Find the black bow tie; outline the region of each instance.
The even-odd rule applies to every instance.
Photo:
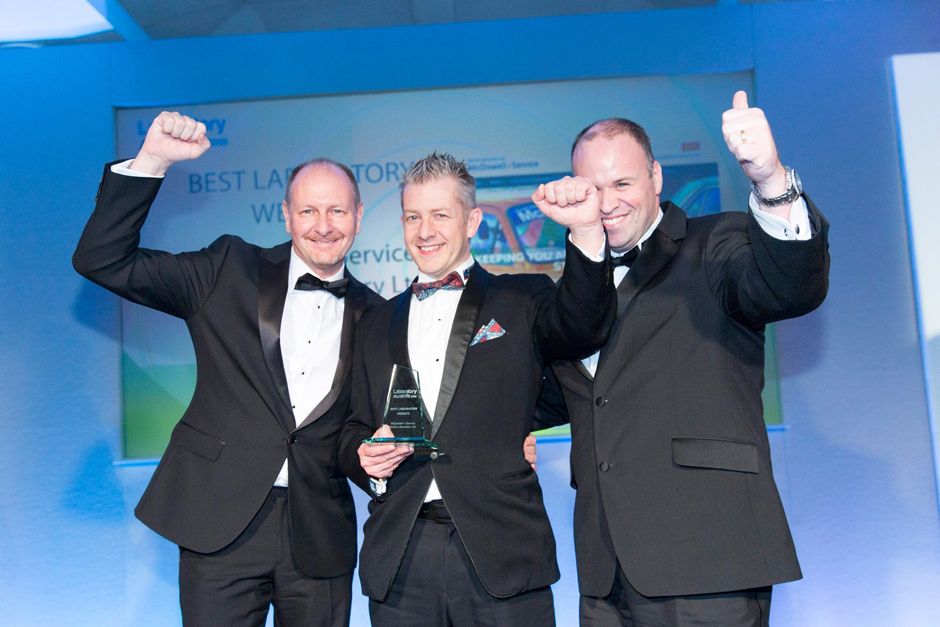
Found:
[[[349,282],[348,278],[344,278],[332,281],[324,281],[309,273],[307,273],[298,278],[294,289],[306,291],[323,290],[328,292],[337,298],[344,298],[347,292]]]
[[[612,256],[612,266],[615,267],[622,266],[629,269],[636,260],[640,251],[638,246],[636,246],[620,256]]]

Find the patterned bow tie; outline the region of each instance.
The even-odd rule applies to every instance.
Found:
[[[331,294],[337,298],[344,298],[347,292],[349,282],[348,278],[344,278],[332,281],[324,281],[309,273],[307,273],[298,278],[294,289],[298,290],[307,291],[324,290]]]
[[[640,251],[638,246],[636,246],[620,256],[612,256],[612,266],[615,267],[622,266],[629,269],[636,260]]]
[[[412,283],[412,290],[420,302],[439,290],[456,290],[465,288],[464,278],[460,276],[457,271],[453,271],[442,279],[437,281],[422,283],[418,282]]]

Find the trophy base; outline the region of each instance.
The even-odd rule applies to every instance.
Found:
[[[410,445],[417,449],[439,449],[438,445],[428,439],[421,437],[381,437],[377,438],[372,438],[364,439],[362,443],[371,444],[387,443],[398,444],[405,444]]]

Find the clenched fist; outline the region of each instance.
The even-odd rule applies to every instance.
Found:
[[[536,206],[549,218],[570,229],[572,242],[584,251],[598,251],[604,242],[604,231],[601,219],[599,194],[591,181],[584,177],[571,177],[567,176],[562,179],[541,185],[531,197]]]
[[[184,115],[164,111],[155,118],[149,129],[144,142],[137,156],[130,165],[130,169],[154,175],[163,175],[173,163],[199,158],[211,145],[206,135],[206,128],[204,124]]]

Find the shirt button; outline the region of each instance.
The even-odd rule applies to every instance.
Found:
[[[611,465],[607,462],[605,461],[600,463],[599,467],[600,471],[605,472],[607,472],[611,467]]]

